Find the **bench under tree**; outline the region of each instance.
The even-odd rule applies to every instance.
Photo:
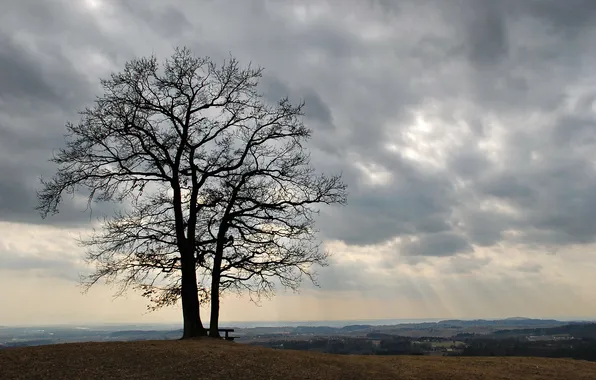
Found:
[[[233,337],[229,336],[230,331],[231,332],[234,332],[234,329],[230,328],[219,328],[218,331],[224,333],[224,339],[227,340],[232,341],[236,338],[232,336]]]

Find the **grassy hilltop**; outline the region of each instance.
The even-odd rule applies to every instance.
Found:
[[[186,341],[150,341],[64,344],[0,350],[0,379],[83,379],[87,380],[102,379],[268,379],[393,379],[401,380],[460,379],[470,380],[479,379],[558,379],[591,380],[596,379],[596,363],[563,359],[496,357],[487,358],[469,357],[389,356],[344,356],[296,351],[267,349],[208,339]]]

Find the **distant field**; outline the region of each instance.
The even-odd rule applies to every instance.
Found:
[[[442,342],[433,342],[431,343],[432,347],[437,347],[437,348],[441,347],[445,348],[449,348],[453,346],[457,347],[461,347],[465,346],[465,343],[460,341],[454,341],[456,342],[450,341],[446,341]]]
[[[159,341],[92,343],[79,343],[19,348],[0,351],[0,379],[126,379],[292,379],[394,379],[398,380],[463,379],[467,380],[518,379],[538,380],[555,379],[591,380],[596,379],[596,363],[570,360],[537,358],[498,358],[403,356],[386,357],[374,356],[344,356],[285,350],[277,350],[248,346],[230,342],[203,339],[191,341]]]

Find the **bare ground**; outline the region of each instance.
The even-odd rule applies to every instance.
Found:
[[[596,363],[563,359],[499,357],[482,358],[464,357],[390,356],[345,356],[285,350],[274,350],[209,339],[186,341],[156,341],[65,344],[0,350],[0,379],[88,379],[254,379],[370,379],[422,380],[461,379],[469,380],[482,379],[525,379],[596,380]]]

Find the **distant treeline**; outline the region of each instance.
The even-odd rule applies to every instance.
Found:
[[[431,337],[413,338],[374,332],[367,334],[365,338],[347,337],[314,337],[310,339],[298,339],[274,340],[249,344],[273,348],[314,351],[337,354],[386,355],[420,355],[439,354],[447,356],[525,356],[580,359],[585,360],[596,361],[596,324],[581,323],[551,328],[544,328],[513,330],[501,330],[492,334],[478,335],[471,333],[460,334],[452,338],[443,338]],[[527,336],[543,336],[542,340],[530,340]],[[561,339],[549,338],[557,336]]]
[[[519,356],[538,357],[567,358],[596,361],[596,340],[592,338],[587,338],[559,341],[529,341],[516,338],[510,338],[506,339],[473,339],[467,342],[468,346],[463,349],[462,356]]]
[[[545,328],[518,329],[514,330],[500,330],[490,334],[496,338],[503,337],[508,337],[527,336],[531,335],[535,336],[552,335],[563,335],[568,334],[576,338],[596,338],[596,323],[570,323],[572,324],[563,325],[555,327]]]
[[[379,355],[408,355],[417,354],[421,355],[425,353],[422,348],[413,346],[409,338],[399,337],[393,337],[381,340],[378,344],[369,339],[355,338],[326,338],[322,337],[308,340],[290,340],[249,343],[251,345],[262,346],[272,348],[321,352],[326,353],[338,354]]]

